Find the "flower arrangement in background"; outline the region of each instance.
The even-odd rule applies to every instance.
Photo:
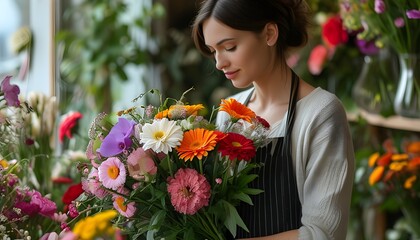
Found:
[[[384,144],[384,150],[373,153],[370,157],[368,163],[371,170],[369,178],[369,184],[382,193],[385,198],[391,197],[397,201],[405,218],[407,218],[408,223],[411,227],[410,231],[416,238],[420,237],[420,210],[418,206],[420,199],[420,140],[411,140],[402,142],[401,147],[397,147],[396,143],[391,140],[387,140]]]
[[[25,100],[20,94],[20,90],[18,86],[11,83],[12,76],[8,76],[1,82],[0,101],[0,192],[1,196],[0,205],[0,236],[10,236],[14,239],[18,238],[25,239],[29,236],[37,239],[48,230],[59,231],[61,222],[65,225],[66,214],[61,214],[62,211],[67,213],[66,205],[62,200],[63,194],[76,179],[81,179],[77,170],[72,170],[75,162],[86,158],[85,154],[78,154],[77,149],[66,148],[63,144],[58,143],[57,132],[62,133],[62,135],[71,138],[82,116],[79,112],[63,116],[60,129],[57,131],[58,120],[56,98],[39,93],[30,92]],[[53,209],[59,216],[51,215]],[[29,231],[24,233],[22,229]]]
[[[27,187],[14,172],[19,167],[19,162],[11,162],[1,159],[0,162],[0,237],[3,239],[39,239],[44,231],[59,231],[61,223],[66,221],[67,216],[57,211],[57,206],[51,199],[32,188]]]
[[[325,21],[321,23],[321,36],[322,42],[318,44],[311,50],[307,64],[310,73],[314,75],[320,75],[328,61],[332,58],[334,54],[337,47],[343,44],[346,44],[349,38],[348,34],[343,27],[342,21],[339,15],[333,15],[328,17]]]
[[[379,48],[388,45],[392,47],[399,53],[418,53],[420,50],[419,42],[420,34],[420,0],[403,1],[387,0],[371,0],[367,1],[345,0],[340,0],[341,10],[341,15],[347,28],[352,30],[358,32],[358,39],[373,40]]]
[[[211,122],[200,115],[204,108],[202,104],[192,105],[184,104],[182,95],[181,100],[167,99],[158,106],[134,107],[120,112],[116,124],[114,118],[103,113],[98,115],[92,123],[89,133],[90,142],[86,152],[90,162],[82,163],[80,167],[85,176],[82,182],[85,192],[73,202],[79,212],[78,219],[96,212],[112,209],[118,211],[116,226],[131,239],[143,236],[171,239],[175,238],[194,239],[223,239],[228,232],[235,236],[237,227],[247,229],[234,207],[242,201],[251,204],[250,194],[259,194],[261,190],[248,188],[247,184],[258,176],[249,172],[260,166],[250,160],[255,156],[258,147],[265,143],[269,126],[266,121],[258,117],[250,109],[233,99],[223,100],[219,109],[230,114],[231,119],[222,129],[218,129]],[[148,92],[160,94],[154,89]]]

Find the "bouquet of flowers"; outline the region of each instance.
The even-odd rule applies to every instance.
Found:
[[[224,239],[226,234],[236,235],[236,227],[247,228],[235,208],[241,201],[252,205],[249,195],[262,193],[262,190],[249,188],[248,184],[258,176],[250,171],[261,166],[250,161],[256,154],[257,148],[266,143],[269,124],[244,105],[233,99],[223,99],[219,110],[227,112],[231,117],[230,121],[223,126],[223,130],[216,127],[211,120],[216,109],[212,110],[209,121],[201,114],[204,109],[202,104],[190,105],[183,102],[186,91],[179,100],[168,98],[158,106],[145,106],[135,107],[119,112],[117,120],[104,113],[98,115],[94,120],[89,131],[90,142],[87,148],[87,156],[91,162],[81,164],[79,168],[86,174],[82,182],[85,191],[75,204],[80,212],[92,213],[114,208],[119,214],[115,224],[131,239],[145,238],[174,239]],[[160,94],[155,90],[151,90],[147,93]]]
[[[386,141],[385,150],[381,152],[376,152],[371,155],[369,159],[369,166],[371,169],[371,173],[369,177],[369,184],[376,187],[385,197],[389,196],[396,200],[404,216],[408,221],[408,223],[411,227],[412,234],[418,239],[420,236],[420,209],[417,207],[420,200],[420,182],[418,178],[420,171],[420,141],[416,140],[412,140],[403,142],[402,146],[399,150],[392,141]]]

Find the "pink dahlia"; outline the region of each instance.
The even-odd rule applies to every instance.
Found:
[[[194,169],[187,168],[185,169],[179,169],[175,174],[174,178],[170,177],[168,179],[168,191],[170,195],[172,205],[174,206],[175,210],[181,213],[191,215],[195,214],[201,208],[208,205],[211,193],[210,192],[210,185],[204,176],[200,174]]]

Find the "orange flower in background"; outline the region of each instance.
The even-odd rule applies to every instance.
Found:
[[[408,168],[410,171],[414,171],[417,170],[420,166],[420,157],[416,157],[412,159],[411,158],[411,162],[410,160],[408,164]]]
[[[420,155],[420,141],[414,141],[416,142],[412,142],[407,145],[407,150],[406,150],[408,153]]]
[[[391,139],[387,139],[382,146],[384,152],[381,154],[378,152],[373,153],[369,158],[368,166],[373,169],[372,170],[368,180],[370,185],[374,185],[379,182],[385,184],[377,186],[384,191],[398,195],[409,194],[410,197],[419,193],[419,186],[416,176],[420,174],[420,155],[416,155],[420,148],[420,141],[412,141],[402,142],[401,148],[396,148],[394,141]],[[403,150],[400,153],[399,150]]]
[[[409,189],[411,189],[412,188],[414,183],[417,179],[417,176],[415,175],[413,175],[404,182],[404,188]]]
[[[382,177],[385,170],[385,167],[383,166],[379,166],[375,168],[369,177],[369,183],[371,186],[378,182]]]
[[[256,114],[250,109],[243,104],[232,98],[228,99],[223,99],[221,104],[220,105],[220,111],[222,111],[226,112],[234,119],[242,119],[246,121],[251,123],[252,121],[251,119],[256,117]]]
[[[200,128],[190,130],[184,133],[183,139],[180,146],[177,149],[179,157],[185,161],[192,161],[196,156],[200,161],[204,157],[208,155],[208,152],[213,150],[217,143],[217,135],[212,131]]]
[[[368,165],[369,167],[373,167],[376,163],[377,159],[379,159],[380,155],[379,152],[376,152],[370,156],[368,161]]]

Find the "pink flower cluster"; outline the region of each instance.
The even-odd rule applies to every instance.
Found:
[[[9,190],[14,189],[15,194],[15,198],[12,206],[3,210],[2,214],[10,220],[16,219],[20,219],[26,216],[32,217],[38,215],[44,216],[52,219],[57,210],[56,203],[43,196],[38,191],[24,188],[20,188],[18,185],[18,177],[12,174],[7,174],[8,188],[10,188]],[[2,187],[0,190],[4,192],[9,191]]]

